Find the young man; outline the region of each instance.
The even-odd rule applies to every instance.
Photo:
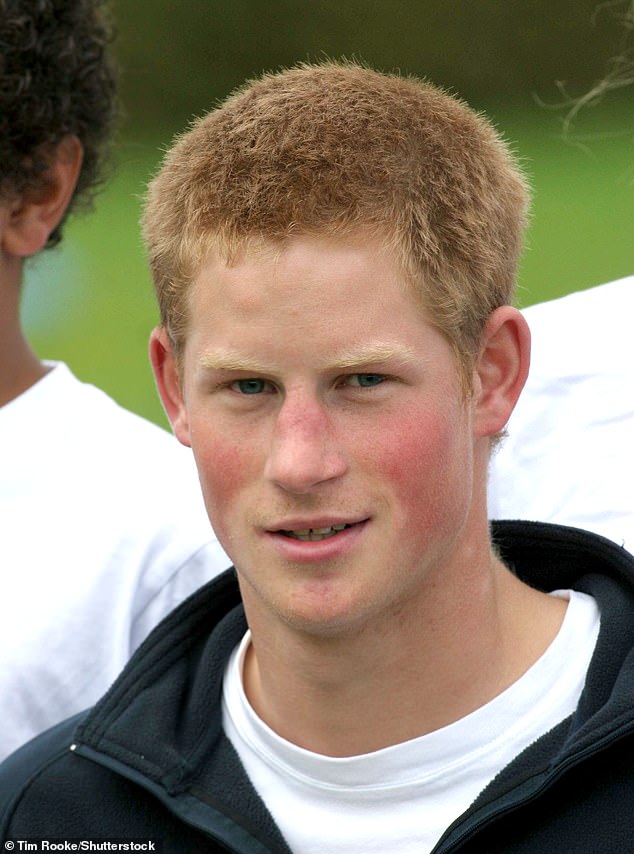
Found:
[[[502,522],[490,534],[485,497],[489,454],[520,393],[529,365],[529,332],[522,315],[510,306],[526,210],[525,185],[505,145],[483,118],[430,84],[332,62],[265,76],[236,93],[179,140],[150,188],[144,227],[163,320],[150,345],[160,392],[177,436],[194,451],[209,516],[236,567],[172,613],[150,636],[108,694],[90,712],[53,730],[9,759],[0,771],[0,825],[4,838],[150,838],[166,851],[349,852],[619,850],[631,840],[633,682],[631,678],[633,561],[623,550],[592,535],[545,525]]]
[[[61,225],[73,205],[85,200],[97,181],[115,110],[115,76],[106,50],[111,35],[96,0],[1,0],[0,5],[0,442],[0,563],[3,567],[0,594],[0,758],[53,724],[92,704],[109,686],[142,639],[170,609],[229,563],[210,530],[190,455],[167,433],[121,408],[99,390],[79,382],[64,364],[40,361],[27,342],[20,320],[20,290],[26,259],[60,240]]]

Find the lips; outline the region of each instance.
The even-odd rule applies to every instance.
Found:
[[[338,524],[326,527],[289,530],[281,530],[280,533],[288,538],[304,541],[318,541],[330,538],[345,529],[352,526],[348,524]]]
[[[371,517],[350,517],[346,520],[334,515],[330,516],[324,514],[317,517],[297,516],[280,519],[276,524],[266,528],[264,532],[271,547],[286,561],[303,564],[316,564],[342,558],[356,548]]]

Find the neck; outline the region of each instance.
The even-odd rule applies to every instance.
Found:
[[[450,584],[443,588],[444,596],[428,591],[405,612],[389,616],[382,627],[374,624],[350,638],[308,638],[279,625],[274,632],[264,632],[256,619],[252,624],[253,642],[245,663],[245,689],[255,711],[278,734],[297,745],[321,754],[339,757],[364,754],[418,737],[454,722],[487,703],[518,679],[543,653],[557,633],[565,612],[565,604],[525,586],[491,555],[488,570],[476,579],[461,579],[462,590]]]
[[[21,259],[7,257],[3,254],[0,264],[0,406],[12,401],[45,375],[47,369],[32,350],[24,334],[20,320],[20,288],[22,269]]]

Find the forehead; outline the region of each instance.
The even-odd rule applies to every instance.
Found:
[[[366,302],[379,301],[395,309],[395,298],[407,294],[413,310],[421,310],[422,303],[411,280],[383,240],[360,233],[339,237],[312,235],[298,235],[280,241],[254,240],[244,244],[229,261],[211,251],[199,268],[190,293],[193,300],[214,300],[218,306],[233,305],[248,313],[256,314],[269,308],[272,300],[289,310],[303,302],[319,298],[332,301],[339,295],[365,297]],[[328,305],[322,302],[321,306],[325,311]]]
[[[398,263],[379,241],[302,237],[295,237],[281,244],[263,243],[242,252],[230,263],[211,255],[201,267],[193,283],[186,349],[199,367],[224,370],[259,370],[301,367],[322,370],[368,364],[406,364],[444,356],[445,342],[426,317],[421,301]]]

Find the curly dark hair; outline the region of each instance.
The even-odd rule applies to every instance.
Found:
[[[118,113],[116,97],[116,68],[107,50],[112,38],[112,31],[101,0],[0,0],[0,198],[10,198],[36,190],[45,182],[48,159],[55,146],[68,134],[75,134],[82,143],[84,154],[82,168],[70,207],[82,203],[89,208],[95,190],[101,182],[101,172],[109,139]],[[48,246],[55,244],[61,239],[61,224],[49,237]]]

